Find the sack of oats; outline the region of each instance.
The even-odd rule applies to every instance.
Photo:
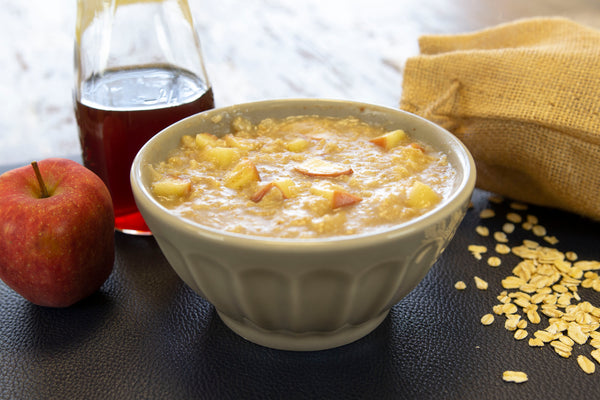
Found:
[[[400,108],[422,116],[448,129],[468,147],[477,163],[477,187],[517,200],[566,210],[600,220],[600,32],[564,18],[534,18],[520,20],[471,33],[454,35],[430,35],[419,38],[420,54],[407,60],[404,71]]]

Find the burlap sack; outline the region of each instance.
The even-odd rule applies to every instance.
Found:
[[[562,18],[536,18],[517,21],[470,34],[424,36],[419,39],[421,54],[406,61],[400,108],[425,117],[453,132],[471,151],[476,161],[479,187],[518,200],[567,210],[600,220],[600,32]]]

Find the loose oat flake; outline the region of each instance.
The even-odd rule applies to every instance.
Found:
[[[487,237],[488,235],[489,237],[489,230],[487,227],[483,226],[477,226],[476,228],[476,232],[481,236]]]
[[[595,365],[590,359],[583,355],[579,355],[577,358],[577,361],[581,369],[588,374],[591,374],[595,372]]]
[[[475,275],[474,279],[476,286],[479,290],[487,290],[488,286],[488,282],[476,276]]]
[[[485,209],[481,211],[479,215],[481,219],[493,218],[495,215],[495,213],[493,209]]]
[[[464,290],[466,289],[466,285],[464,281],[457,281],[454,286],[457,290]]]
[[[491,256],[493,257],[489,257],[487,261],[488,265],[493,266],[491,267],[496,267],[500,266],[501,262],[501,260],[499,257]]]
[[[490,325],[494,322],[494,318],[493,314],[485,314],[481,319],[481,323],[484,325]]]
[[[508,371],[504,371],[502,376],[503,380],[507,382],[520,383],[526,382],[528,379],[528,377],[526,373],[521,371],[516,371],[506,370]]]

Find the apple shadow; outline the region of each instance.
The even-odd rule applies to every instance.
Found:
[[[29,303],[24,306],[24,326],[27,326],[26,338],[30,341],[33,347],[46,353],[53,352],[75,352],[82,346],[103,333],[99,332],[107,320],[111,319],[116,312],[115,304],[112,298],[104,292],[101,289],[84,299],[68,307],[62,308],[55,308],[39,306]]]

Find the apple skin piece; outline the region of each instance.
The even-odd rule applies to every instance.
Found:
[[[311,193],[318,195],[325,198],[325,199],[329,200],[331,209],[336,209],[338,208],[352,205],[362,201],[362,198],[350,193],[343,189],[339,188],[325,188],[313,187],[310,189]]]
[[[331,205],[332,209],[335,209],[352,205],[362,201],[362,198],[345,191],[341,190],[334,190],[332,196],[332,200]]]
[[[258,170],[253,162],[248,159],[243,159],[234,166],[231,170],[227,172],[224,178],[224,185],[231,189],[240,189],[252,183],[262,181]]]
[[[0,278],[11,288],[33,304],[49,307],[67,307],[87,297],[99,289],[112,272],[114,261],[114,213],[110,193],[101,179],[91,171],[74,161],[58,158],[50,158],[37,163],[50,197],[42,197],[39,183],[31,165],[15,169],[0,175],[0,255]]]
[[[273,188],[278,187],[272,182],[269,183],[265,185],[264,185],[255,192],[250,198],[253,202],[257,203],[261,201],[264,196]]]
[[[282,180],[274,181],[266,184],[259,188],[250,198],[253,202],[260,202],[262,199],[271,189],[276,188],[279,190],[284,200],[292,197],[291,187],[295,186],[292,180],[286,179]]]
[[[403,140],[407,137],[405,132],[402,130],[394,130],[369,140],[372,143],[386,150],[390,150],[391,148],[395,147]]]
[[[331,162],[317,158],[310,158],[294,168],[298,172],[307,176],[318,177],[334,177],[353,174],[352,168],[341,164]]]

